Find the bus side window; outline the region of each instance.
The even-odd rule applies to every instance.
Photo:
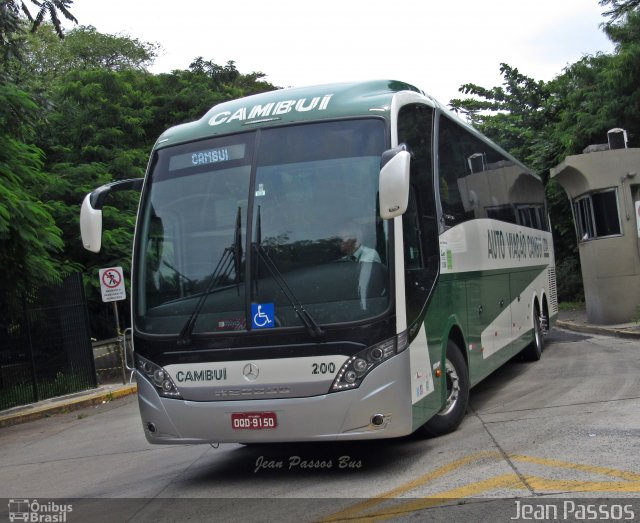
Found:
[[[420,269],[424,268],[422,249],[421,244],[422,234],[420,228],[420,219],[417,206],[415,191],[411,186],[409,196],[409,200],[407,210],[403,216],[404,258],[405,256],[405,269]]]
[[[417,328],[436,278],[439,265],[439,244],[435,200],[433,173],[432,135],[434,111],[430,107],[420,104],[410,104],[401,108],[398,118],[398,141],[408,145],[411,152],[411,186],[407,212],[402,216],[405,265],[405,287],[407,314],[407,323],[411,329]]]
[[[470,173],[464,145],[468,138],[464,130],[459,127],[448,118],[440,117],[439,146],[439,190],[444,222],[446,226],[456,225],[474,217],[473,212],[469,212],[465,209],[469,196],[466,192],[464,184],[459,183]]]

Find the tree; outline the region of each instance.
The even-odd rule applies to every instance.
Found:
[[[197,58],[189,70],[177,70],[169,74],[154,75],[145,70],[155,57],[158,46],[122,35],[105,35],[90,27],[80,27],[70,31],[62,41],[58,40],[52,28],[46,23],[29,41],[25,51],[28,62],[15,71],[15,75],[41,102],[43,120],[34,139],[46,154],[45,168],[54,176],[42,187],[41,197],[48,205],[62,233],[65,248],[59,257],[82,266],[89,275],[96,273],[99,267],[122,265],[127,272],[130,260],[138,195],[122,193],[110,197],[104,210],[103,250],[97,255],[84,251],[79,238],[79,209],[84,196],[93,189],[112,181],[143,176],[153,144],[159,135],[170,126],[200,118],[212,105],[232,98],[275,88],[262,80],[262,73],[241,74],[232,61],[221,67],[212,61]],[[89,299],[99,299],[97,278],[89,276]]]
[[[599,5],[602,6],[609,6],[609,10],[604,12],[602,16],[610,17],[611,19],[608,24],[614,23],[634,11],[637,11],[640,6],[640,0],[600,0]]]
[[[31,3],[35,5],[38,9],[33,17],[27,3],[22,0],[20,3],[21,10],[25,14],[32,25],[31,32],[35,32],[42,24],[46,20],[48,15],[59,37],[63,38],[64,35],[59,14],[60,13],[68,20],[77,23],[77,19],[73,16],[69,10],[73,0],[31,0]]]
[[[47,186],[46,197],[52,207],[56,221],[62,227],[65,244],[65,256],[70,260],[77,261],[91,271],[101,266],[120,265],[128,268],[130,258],[137,202],[137,195],[120,195],[105,208],[103,250],[98,256],[85,252],[78,237],[78,211],[83,198],[90,191],[110,181],[143,177],[154,136],[149,136],[145,128],[152,118],[154,76],[148,73],[133,70],[113,71],[106,69],[76,70],[63,74],[53,85],[49,94],[53,108],[47,115],[48,125],[40,130],[38,140],[47,155],[47,167],[55,176],[55,183]]]
[[[68,11],[69,1],[32,1],[40,9],[33,18],[25,2],[0,0],[0,139],[2,143],[0,150],[0,269],[3,275],[0,285],[0,300],[4,303],[14,303],[26,292],[43,283],[59,281],[61,275],[69,268],[68,264],[57,262],[54,258],[62,248],[61,232],[54,222],[50,207],[40,200],[40,192],[51,178],[44,170],[44,154],[34,143],[37,107],[33,99],[15,83],[9,72],[23,58],[21,51],[25,41],[26,25],[21,13],[31,21],[31,30],[36,31],[48,14],[59,31],[60,26],[58,10],[67,18],[75,20]]]
[[[517,69],[503,62],[500,66],[500,72],[503,77],[503,85],[489,89],[470,83],[462,85],[458,90],[469,97],[462,99],[454,99],[450,101],[451,108],[464,116],[483,133],[521,160],[538,168],[537,146],[543,138],[542,134],[546,126],[548,104],[552,93],[549,84],[524,75]]]
[[[63,247],[60,229],[56,226],[49,207],[40,200],[38,195],[43,184],[47,184],[47,175],[43,171],[43,153],[37,147],[26,143],[33,134],[33,127],[29,124],[37,107],[24,92],[9,84],[0,84],[0,139],[3,145],[0,149],[0,270],[4,276],[0,280],[0,299],[4,303],[15,302],[21,294],[40,284],[59,281],[60,274],[67,269],[54,259]]]
[[[56,37],[53,25],[45,24],[36,36],[32,37],[28,42],[27,61],[30,68],[35,73],[49,77],[63,74],[72,70],[103,69],[115,71],[131,69],[144,70],[155,60],[160,47],[158,43],[144,42],[126,35],[119,34],[115,35],[100,33],[92,26],[80,26],[68,32],[63,40]]]
[[[178,70],[169,74],[153,75],[146,70],[156,55],[159,46],[123,35],[105,35],[90,27],[77,27],[60,40],[53,25],[45,22],[35,34],[26,34],[24,16],[12,34],[21,34],[21,59],[11,59],[2,64],[12,82],[12,94],[19,103],[8,103],[0,96],[0,111],[16,125],[0,122],[2,134],[15,140],[0,153],[0,249],[0,269],[16,280],[14,291],[56,277],[54,269],[79,268],[85,270],[90,302],[99,303],[97,267],[129,264],[138,195],[122,193],[109,198],[104,210],[103,252],[96,256],[83,250],[79,237],[79,207],[86,193],[110,181],[143,176],[154,141],[168,127],[199,118],[213,105],[222,101],[275,88],[263,80],[263,73],[242,74],[232,61],[223,66],[199,57],[188,70]],[[12,263],[21,270],[12,272]]]
[[[20,51],[27,29],[23,16],[25,16],[31,25],[30,29],[32,33],[36,32],[49,16],[53,27],[60,38],[64,35],[61,24],[60,13],[67,19],[77,23],[76,19],[69,10],[73,0],[31,0],[31,4],[35,5],[37,9],[34,16],[29,8],[29,4],[23,0],[0,0],[0,45],[2,53],[2,61],[3,65],[9,60],[20,57]]]
[[[604,26],[605,32],[615,45],[615,51],[612,55],[602,54],[586,57],[567,67],[564,72],[555,79],[553,85],[557,108],[555,118],[550,122],[555,138],[560,144],[564,155],[578,153],[587,145],[606,141],[606,132],[613,127],[622,127],[628,130],[629,139],[632,143],[640,137],[640,73],[640,11],[628,12],[624,22]]]
[[[23,32],[23,25],[16,3],[4,0],[0,0],[0,44],[2,52],[2,64],[19,55],[20,43],[20,37]]]
[[[229,61],[225,66],[221,66],[211,61],[198,57],[190,65],[188,70],[176,70],[169,74],[163,74],[158,76],[157,97],[155,107],[156,113],[156,121],[154,129],[158,135],[169,126],[194,120],[199,118],[214,105],[228,100],[275,89],[273,85],[262,80],[265,75],[260,72],[254,72],[247,74],[243,74],[238,71],[233,61]]]

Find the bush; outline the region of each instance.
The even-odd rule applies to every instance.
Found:
[[[561,302],[584,302],[584,291],[580,264],[578,259],[574,257],[568,257],[556,263],[556,272],[558,299]]]

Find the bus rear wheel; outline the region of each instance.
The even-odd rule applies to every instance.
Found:
[[[466,362],[461,350],[454,341],[448,340],[445,362],[446,396],[445,404],[439,412],[418,429],[420,436],[435,437],[450,433],[457,429],[466,414],[469,396],[469,377]]]
[[[524,349],[523,354],[524,358],[529,361],[536,361],[540,360],[544,347],[544,333],[542,325],[542,321],[546,321],[541,315],[537,305],[534,310],[533,333],[533,341]]]

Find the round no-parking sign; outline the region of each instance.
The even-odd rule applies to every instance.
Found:
[[[99,269],[99,274],[102,299],[103,302],[108,302],[124,300],[126,299],[126,294],[122,267],[112,267],[112,268]]]

